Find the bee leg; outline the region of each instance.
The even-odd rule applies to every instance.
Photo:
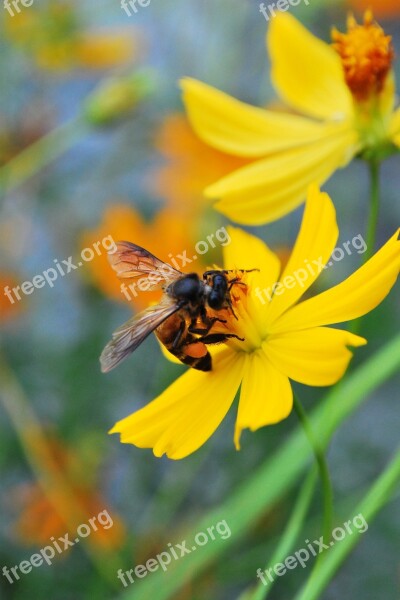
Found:
[[[235,278],[237,279],[234,279],[229,282],[229,286],[228,291],[230,292],[233,286],[236,285],[240,285],[246,287],[247,287],[246,283],[243,282],[238,279],[240,278]]]
[[[175,351],[179,345],[180,342],[186,326],[185,321],[182,320],[178,331],[173,341],[171,348],[172,351]]]
[[[226,301],[230,310],[231,311],[233,316],[234,316],[237,321],[238,319],[238,318],[234,311],[230,297],[227,297]]]
[[[198,339],[197,341],[206,344],[217,344],[222,343],[228,339],[233,338],[235,338],[241,341],[244,341],[244,338],[242,338],[235,334],[234,334],[215,333],[217,334],[212,334],[206,335]]]
[[[218,317],[214,317],[208,320],[206,324],[206,327],[202,328],[193,326],[191,325],[188,330],[190,333],[203,335],[208,334],[212,327],[216,322],[225,323],[226,323],[226,320],[217,318]]]

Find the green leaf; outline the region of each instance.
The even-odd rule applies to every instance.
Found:
[[[332,579],[342,563],[353,549],[362,539],[362,532],[358,530],[348,535],[338,542],[330,549],[325,559],[296,597],[295,600],[317,600]],[[347,517],[352,520],[356,515],[362,515],[368,526],[379,511],[386,503],[396,489],[400,482],[400,449],[383,474],[379,477],[365,497]]]

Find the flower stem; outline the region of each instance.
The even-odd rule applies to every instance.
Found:
[[[371,188],[370,197],[370,211],[366,239],[367,250],[364,255],[364,263],[373,255],[376,239],[376,234],[379,210],[380,182],[380,164],[378,160],[374,159],[370,159],[369,163],[370,181]]]
[[[69,149],[87,133],[88,127],[83,118],[77,117],[63,124],[51,131],[35,142],[23,150],[0,169],[0,195],[6,194],[23,183]]]
[[[297,414],[312,448],[314,453],[315,459],[319,469],[322,486],[323,496],[323,509],[322,532],[325,543],[329,543],[331,536],[333,516],[333,493],[329,471],[324,450],[314,434],[312,427],[305,411],[298,397],[294,393],[294,407]],[[320,553],[319,557],[324,556]]]
[[[332,580],[335,574],[353,549],[361,539],[363,533],[366,529],[360,530],[347,536],[333,547],[327,554],[327,558],[321,566],[313,579],[309,578],[304,586],[295,597],[295,600],[318,600],[325,589]],[[399,488],[400,480],[400,448],[389,465],[372,486],[367,494],[348,516],[353,520],[355,515],[361,515],[367,524],[367,528],[377,514],[381,509],[393,496]]]
[[[313,495],[317,478],[317,469],[313,468],[309,473],[300,490],[294,507],[284,532],[280,539],[277,547],[266,567],[265,571],[272,567],[286,558],[291,551],[298,537],[307,514]],[[254,592],[248,600],[266,600],[271,590],[276,579],[272,579],[267,588],[264,583],[260,582]]]
[[[367,248],[364,254],[363,263],[364,264],[373,256],[376,240],[376,234],[379,210],[380,198],[380,165],[379,160],[373,158],[369,160],[370,183],[371,187],[370,198],[370,210],[369,219],[366,236],[366,244]],[[360,330],[363,317],[360,317],[350,323],[349,330],[354,334],[358,334]]]

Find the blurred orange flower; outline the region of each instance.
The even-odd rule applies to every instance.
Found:
[[[6,10],[5,31],[9,39],[32,56],[39,67],[51,70],[60,70],[78,67],[97,69],[111,68],[131,61],[132,57],[137,55],[140,44],[137,35],[133,33],[131,29],[121,29],[90,31],[84,30],[72,3],[68,2],[50,3],[44,7],[35,4],[28,9],[17,11],[10,6],[12,13]]]
[[[159,211],[151,222],[146,222],[134,208],[125,204],[115,204],[107,207],[104,213],[102,221],[97,228],[84,232],[80,239],[81,247],[89,247],[110,235],[115,242],[124,240],[133,242],[149,251],[165,262],[170,263],[186,250],[188,258],[194,255],[193,248],[196,242],[196,226],[183,215],[167,209]],[[122,293],[120,282],[116,279],[108,261],[106,251],[86,264],[92,280],[102,292],[113,299],[120,301],[131,301],[134,308],[140,310],[159,300],[161,292],[157,291],[141,293],[130,293],[128,298]],[[193,270],[193,266],[181,266],[178,259],[178,269],[184,271]],[[194,270],[201,270],[203,264],[198,261]]]
[[[17,302],[11,294],[11,299],[14,299],[14,302],[11,301],[9,295],[7,295],[7,290],[12,290],[13,287],[17,286],[17,282],[14,276],[8,273],[4,272],[0,272],[0,325],[7,322],[11,319],[15,317],[19,314],[21,309],[20,302]]]
[[[167,200],[169,205],[175,209],[192,214],[210,204],[203,194],[204,188],[216,180],[250,162],[249,160],[223,153],[202,142],[194,133],[186,117],[178,113],[174,113],[167,116],[164,120],[157,135],[155,143],[156,148],[165,159],[167,163],[153,171],[149,184],[154,194]]]
[[[85,522],[90,527],[90,518],[95,525],[91,526],[90,543],[101,550],[112,550],[121,546],[124,540],[125,532],[121,519],[115,515],[114,510],[111,515],[106,508],[107,504],[96,490],[93,482],[88,482],[86,475],[87,467],[77,454],[73,453],[58,440],[52,437],[49,442],[52,458],[59,468],[59,472],[68,483],[80,509],[88,516]],[[19,540],[25,545],[45,545],[52,536],[56,538],[69,533],[72,539],[76,537],[78,526],[85,524],[81,521],[74,523],[65,519],[64,514],[71,514],[71,506],[64,506],[69,499],[65,499],[61,493],[56,508],[37,483],[26,484],[18,490],[18,501],[21,513],[15,524],[15,532]],[[44,469],[50,468],[44,464]]]
[[[400,15],[400,4],[399,0],[348,0],[348,5],[355,10],[359,11],[361,13],[369,9],[371,9],[377,18],[383,18],[393,16]]]

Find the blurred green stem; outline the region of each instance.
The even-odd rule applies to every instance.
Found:
[[[376,234],[379,210],[380,180],[380,165],[379,160],[371,158],[369,162],[370,182],[371,189],[370,196],[370,209],[366,240],[367,249],[364,255],[364,263],[367,262],[374,252],[376,240]]]
[[[366,251],[363,258],[363,265],[373,256],[376,240],[376,234],[379,210],[380,198],[380,163],[378,159],[371,158],[368,163],[369,164],[370,180],[371,191],[370,194],[370,209],[369,218],[366,236]],[[360,317],[352,321],[348,330],[354,334],[358,334],[361,328],[361,324],[364,317]]]
[[[313,467],[301,488],[293,510],[283,534],[281,537],[276,549],[265,568],[264,572],[273,567],[278,563],[283,562],[291,551],[299,535],[308,512],[314,492],[317,479],[317,469]],[[266,600],[271,590],[276,579],[273,579],[267,586],[260,581],[254,593],[250,595],[249,600]]]
[[[57,512],[71,528],[75,529],[77,523],[85,523],[87,519],[87,511],[82,507],[78,498],[62,474],[58,465],[55,460],[37,417],[34,412],[18,380],[0,351],[0,399],[14,426],[26,458],[34,473],[40,486]],[[100,555],[88,538],[82,546],[103,579],[110,585],[116,588],[120,587],[114,574],[121,563],[113,550],[113,557],[110,553]],[[65,506],[69,507],[64,510]]]
[[[22,184],[33,175],[38,172],[65,152],[72,147],[88,133],[89,126],[83,117],[77,117],[52,130],[47,134],[26,148],[0,169],[0,197]]]
[[[310,422],[304,409],[298,397],[294,393],[294,408],[303,427],[314,453],[315,458],[319,471],[322,485],[323,499],[323,510],[322,533],[325,543],[329,543],[331,536],[333,517],[333,493],[329,471],[324,450],[318,439],[316,437]]]
[[[353,528],[352,535],[347,535],[339,542],[334,545],[327,553],[327,558],[321,565],[319,570],[314,576],[309,578],[305,585],[296,596],[294,600],[315,600],[319,599],[341,565],[360,540],[362,533],[358,527],[356,532]],[[390,499],[396,491],[397,487],[400,483],[400,448],[387,468],[370,489],[366,496],[355,508],[353,512],[348,515],[349,520],[353,520],[355,516],[361,515],[368,525],[380,510]]]

